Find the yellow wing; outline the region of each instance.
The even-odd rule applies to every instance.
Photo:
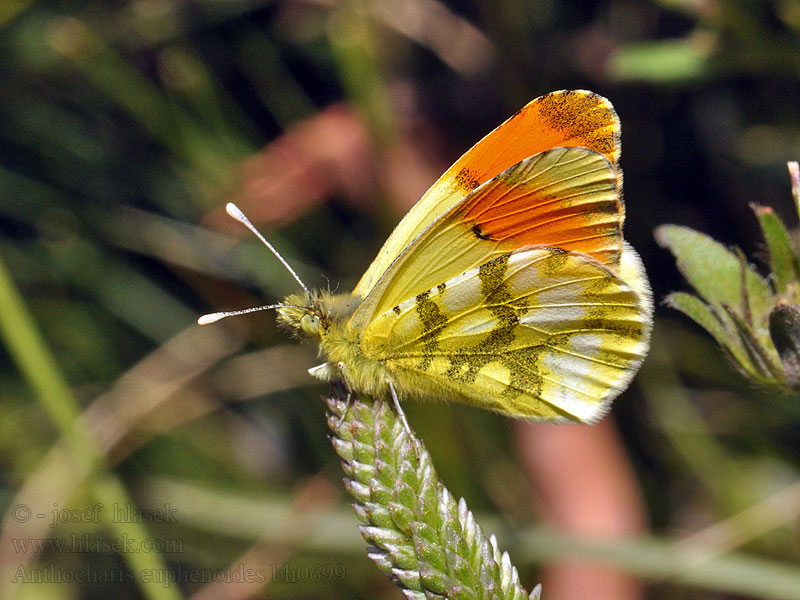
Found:
[[[548,248],[529,248],[502,255],[424,292],[376,317],[362,334],[361,343],[363,354],[386,365],[402,395],[434,396],[484,407],[512,416],[536,419],[592,421],[600,417],[617,394],[630,382],[647,349],[651,308],[649,298],[634,291],[606,268],[585,255]],[[633,272],[642,270],[634,255],[626,263]],[[646,284],[641,271],[638,277]]]
[[[438,284],[503,254],[522,247],[536,245],[580,252],[616,271],[622,249],[622,224],[617,171],[604,156],[584,148],[575,147],[553,149],[525,159],[479,187],[443,214],[411,243],[387,269],[352,316],[351,323],[354,329],[363,329],[376,316]]]
[[[477,187],[519,162],[538,153],[557,147],[584,147],[603,154],[615,167],[620,155],[620,129],[619,120],[610,102],[601,96],[585,90],[569,91],[562,90],[545,95],[532,101],[478,142],[438,179],[398,225],[353,291],[354,295],[364,298],[396,257],[433,221]],[[623,217],[623,206],[619,203],[620,223]]]

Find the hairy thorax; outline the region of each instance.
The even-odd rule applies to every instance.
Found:
[[[278,311],[279,322],[288,327],[299,337],[319,342],[320,356],[325,359],[324,363],[308,370],[310,374],[324,381],[343,380],[351,391],[373,395],[383,394],[391,380],[391,376],[382,362],[364,354],[359,334],[350,327],[349,320],[360,300],[348,294],[335,295],[322,291],[314,291],[310,294],[292,294],[285,299]]]

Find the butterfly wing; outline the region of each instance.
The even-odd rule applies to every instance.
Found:
[[[524,246],[537,245],[584,253],[613,270],[617,269],[622,248],[622,220],[617,171],[606,157],[585,148],[557,148],[529,157],[480,186],[429,225],[390,265],[355,312],[351,320],[355,328],[362,329],[376,316],[422,292],[503,254]]]
[[[615,167],[620,155],[620,127],[618,118],[610,102],[604,98],[589,91],[578,90],[553,92],[532,101],[478,142],[438,179],[398,225],[353,291],[354,295],[365,298],[395,258],[433,221],[477,187],[519,162],[538,153],[557,147],[584,147],[603,154]],[[623,207],[619,204],[620,216]]]
[[[628,384],[646,352],[650,318],[648,301],[606,268],[585,255],[549,248],[528,248],[505,254],[422,293],[375,318],[362,334],[362,349],[367,356],[386,365],[404,395],[432,394],[446,400],[461,401],[517,417],[538,419],[592,421],[603,415],[612,400]]]

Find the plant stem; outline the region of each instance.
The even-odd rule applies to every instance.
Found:
[[[345,487],[355,501],[353,506],[360,523],[359,530],[369,545],[368,555],[401,589],[408,599],[438,598],[459,599],[475,598],[520,600],[539,598],[539,586],[529,596],[522,586],[507,553],[501,553],[494,536],[486,538],[463,499],[457,502],[440,481],[425,446],[405,428],[400,417],[385,402],[362,398],[346,402],[340,398],[328,398],[327,403],[329,411],[328,424],[333,433],[332,442],[346,474]]]

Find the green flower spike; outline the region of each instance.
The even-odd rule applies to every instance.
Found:
[[[467,600],[540,600],[540,585],[529,596],[519,582],[518,574],[507,553],[501,553],[494,536],[487,538],[462,499],[457,502],[439,480],[424,444],[409,433],[396,413],[386,403],[365,398],[348,401],[328,397],[328,424],[333,434],[330,439],[346,473],[343,485],[354,500],[353,507],[360,523],[360,532],[369,545],[368,555],[400,588],[409,600],[438,599]]]
[[[706,235],[682,226],[666,225],[657,228],[654,234],[658,243],[671,251],[682,274],[695,289],[698,296],[680,292],[670,294],[665,300],[667,304],[684,313],[709,332],[744,375],[759,384],[800,392],[800,255],[786,227],[770,207],[752,205],[764,236],[769,256],[770,277],[765,279],[749,264],[738,248],[732,251]],[[796,208],[800,217],[800,170],[797,162],[790,162],[789,168]]]

